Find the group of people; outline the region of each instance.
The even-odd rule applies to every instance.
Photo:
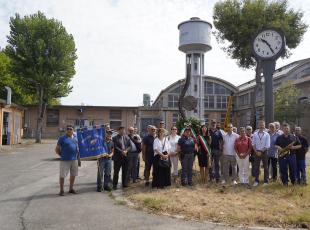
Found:
[[[165,128],[165,124],[161,121],[158,128],[152,125],[147,126],[147,135],[142,139],[139,135],[137,129],[129,126],[127,135],[124,127],[119,127],[116,135],[112,136],[113,132],[107,128],[104,142],[107,152],[98,159],[97,191],[117,189],[120,169],[122,172],[122,187],[127,188],[130,182],[136,183],[139,178],[140,152],[144,163],[144,174],[145,186],[151,186],[157,188],[163,188],[171,185],[172,181],[176,181],[179,176],[179,161],[181,165],[181,184],[185,186],[193,186],[193,164],[197,155],[200,171],[200,180],[202,184],[211,181],[225,185],[230,181],[232,185],[240,184],[249,186],[250,176],[254,178],[254,188],[260,184],[259,176],[262,161],[263,171],[263,184],[269,184],[270,176],[273,181],[277,180],[279,171],[283,185],[287,186],[289,181],[293,184],[307,184],[305,156],[309,147],[307,139],[302,134],[301,127],[295,127],[295,131],[291,133],[289,124],[283,124],[281,130],[279,122],[270,123],[267,130],[264,121],[260,121],[258,130],[253,131],[251,126],[241,127],[237,135],[237,129],[232,124],[228,124],[226,132],[221,129],[220,123],[212,119],[210,128],[207,124],[201,125],[198,135],[190,127],[186,127],[182,130],[178,130],[176,126],[171,127],[170,132]],[[74,180],[78,170],[76,158],[78,150],[77,142],[73,134],[73,127],[68,125],[66,135],[59,138],[55,152],[61,156],[60,171],[60,195],[64,195],[64,179],[70,170],[70,185],[69,192],[75,194],[76,192],[73,188]],[[112,160],[113,162],[113,179],[111,179]],[[152,171],[152,183],[149,182]]]

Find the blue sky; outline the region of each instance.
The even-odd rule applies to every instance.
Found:
[[[160,91],[172,83],[184,77],[185,71],[185,55],[178,50],[178,34],[177,25],[193,16],[197,16],[212,23],[212,9],[216,0],[87,0],[0,0],[0,46],[4,47],[6,43],[6,37],[9,32],[9,18],[17,12],[22,15],[35,13],[39,10],[43,12],[49,17],[54,17],[61,21],[69,33],[73,34],[76,43],[78,58],[76,65],[76,74],[72,82],[73,92],[67,97],[62,99],[62,104],[114,105],[131,106],[142,105],[142,93],[150,93],[152,100],[156,98]],[[205,55],[205,74],[218,77],[238,85],[254,78],[254,70],[243,70],[238,67],[235,61],[231,59],[221,50],[214,37],[212,37],[212,50]],[[310,30],[306,34],[302,43],[293,51],[293,55],[288,59],[278,61],[277,68],[300,59],[309,58],[310,44]],[[310,0],[289,0],[290,6],[304,11],[304,21],[310,24]]]

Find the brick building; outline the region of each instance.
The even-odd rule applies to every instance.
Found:
[[[112,129],[114,129],[121,125],[127,127],[136,125],[137,107],[120,107],[98,106],[59,105],[57,106],[49,107],[46,111],[42,133],[42,138],[55,138],[64,132],[66,125],[70,124],[76,127],[98,126],[103,125],[109,123]],[[36,124],[37,120],[37,106],[28,106],[25,115],[25,125],[26,129],[25,134],[26,137],[35,137]]]

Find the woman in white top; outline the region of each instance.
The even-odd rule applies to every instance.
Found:
[[[177,147],[178,141],[180,137],[181,136],[177,135],[177,131],[178,131],[176,126],[172,126],[171,129],[171,133],[168,138],[171,147],[170,158],[170,159],[172,166],[173,169],[172,172],[173,177],[176,178],[178,175],[178,160],[179,160],[178,156]]]
[[[153,172],[153,176],[152,187],[163,188],[166,186],[170,186],[171,184],[171,180],[170,169],[171,167],[169,158],[171,151],[171,147],[169,142],[168,137],[165,136],[165,129],[161,128],[158,131],[158,133],[157,137],[154,141],[153,146],[154,151]]]

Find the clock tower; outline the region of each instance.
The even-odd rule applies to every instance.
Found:
[[[279,30],[275,28],[264,28],[258,32],[252,41],[252,52],[258,62],[261,62],[265,81],[265,107],[264,111],[265,116],[265,120],[267,124],[274,121],[274,108],[273,85],[273,74],[275,70],[276,60],[285,52],[285,48],[286,44],[284,34]]]

